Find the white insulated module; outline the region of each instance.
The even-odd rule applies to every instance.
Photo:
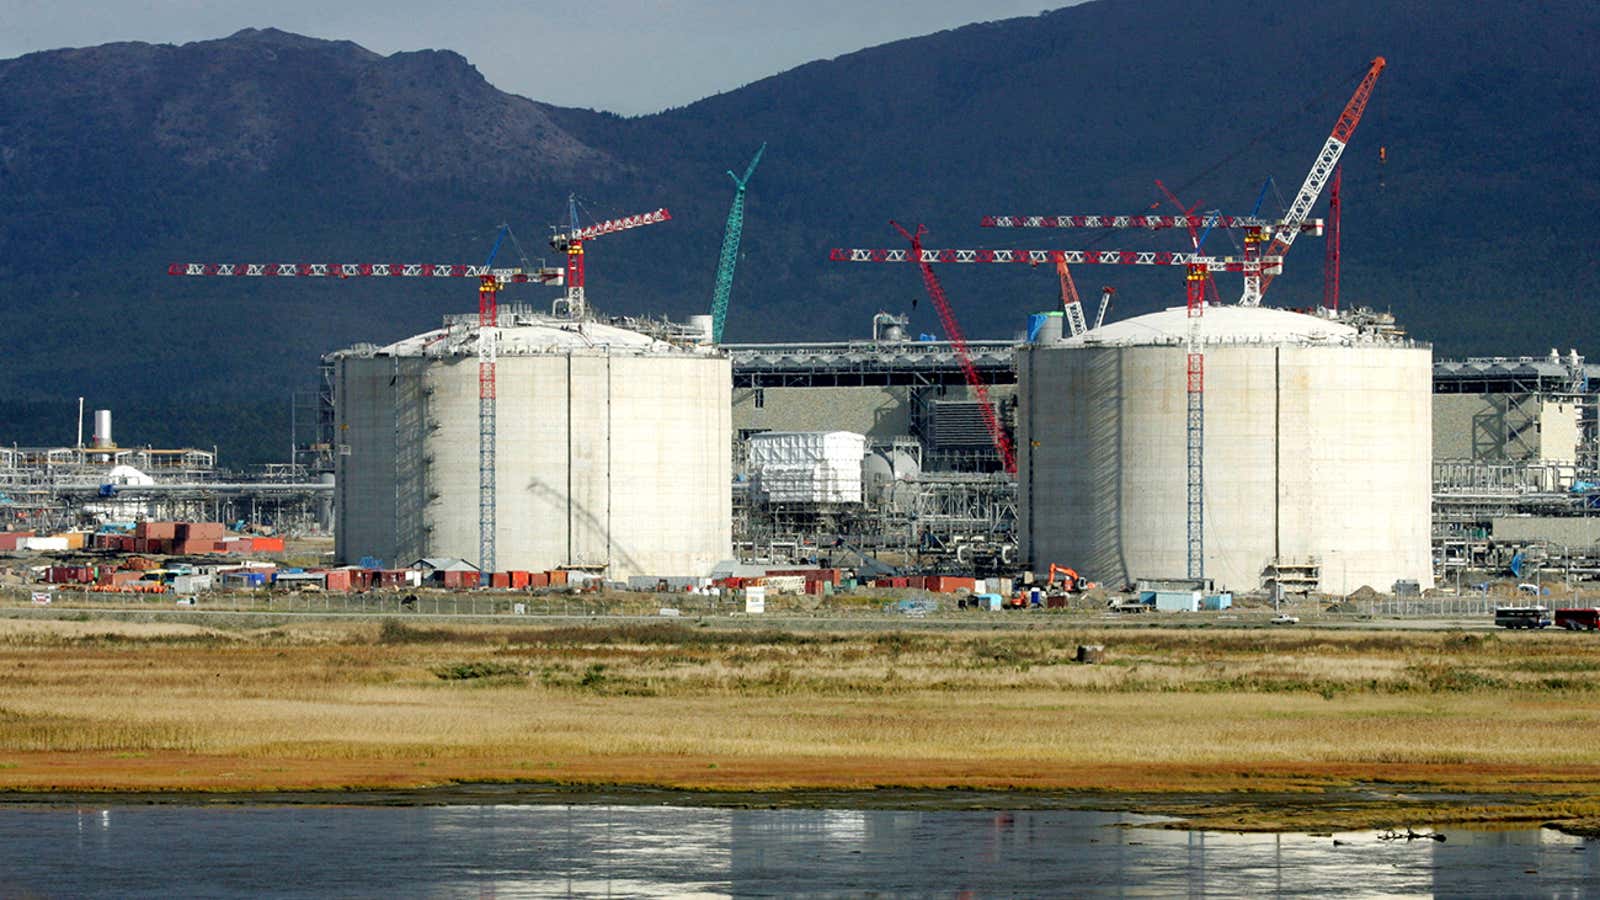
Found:
[[[563,566],[602,569],[608,577],[703,574],[731,552],[731,370],[726,356],[689,338],[666,340],[620,326],[504,311],[498,328],[495,479],[497,569],[539,571]],[[464,316],[457,324],[379,348],[359,347],[333,354],[339,443],[336,555],[347,563],[371,556],[397,567],[423,556],[452,556],[475,561],[479,546],[479,440],[478,327]]]
[[[1318,591],[1343,594],[1365,584],[1386,592],[1397,579],[1432,585],[1430,549],[1432,352],[1426,345],[1362,335],[1356,329],[1321,317],[1262,307],[1218,306],[1204,311],[1204,569],[1219,589],[1246,591],[1265,586],[1274,566],[1316,567]],[[1186,309],[1174,308],[1114,323],[1066,340],[1026,346],[1018,349],[1020,533],[1023,550],[1036,569],[1058,562],[1117,588],[1140,578],[1180,578],[1186,571]]]

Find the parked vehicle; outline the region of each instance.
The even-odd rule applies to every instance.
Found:
[[[1275,616],[1270,619],[1270,623],[1276,625],[1290,625],[1299,623],[1299,618],[1295,616],[1286,613],[1282,613]]]
[[[1540,629],[1548,627],[1553,624],[1549,609],[1541,606],[1519,606],[1517,607],[1498,607],[1495,612],[1495,625],[1510,629]]]
[[[1574,631],[1593,631],[1600,630],[1600,608],[1566,608],[1554,610],[1554,625]]]

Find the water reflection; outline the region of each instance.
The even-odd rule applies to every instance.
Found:
[[[733,810],[624,806],[489,805],[442,807],[224,807],[126,806],[80,809],[34,806],[0,808],[0,861],[5,895],[154,897],[177,892],[215,896],[303,895],[336,896],[794,896],[872,892],[985,896],[994,894],[1127,896],[1316,894],[1323,897],[1420,894],[1581,896],[1600,880],[1600,845],[1545,830],[1494,832],[1444,830],[1447,840],[1383,841],[1373,832],[1332,835],[1244,835],[1125,827],[1153,820],[1132,814],[1068,811]]]

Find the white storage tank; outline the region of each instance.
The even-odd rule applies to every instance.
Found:
[[[1219,590],[1246,591],[1267,587],[1276,566],[1317,574],[1316,590],[1343,595],[1365,584],[1380,589],[1404,578],[1432,586],[1430,546],[1432,352],[1427,345],[1370,336],[1328,319],[1273,308],[1208,307],[1201,322],[1205,353],[1204,569]],[[1187,572],[1186,309],[1179,307],[1117,322],[1055,344],[1018,347],[1019,528],[1023,551],[1036,569],[1059,562],[1116,588],[1140,578],[1179,578]]]
[[[714,347],[656,337],[612,324],[503,312],[496,330],[496,569],[541,571],[563,566],[600,568],[608,578],[702,574],[731,554],[731,375],[729,359]],[[370,556],[396,567],[426,556],[476,560],[479,553],[479,330],[469,317],[458,317],[455,324],[380,348],[360,347],[334,354],[338,437],[336,555],[346,563]]]

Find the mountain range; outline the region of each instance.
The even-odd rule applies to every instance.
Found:
[[[888,220],[929,225],[928,247],[1186,248],[1187,234],[983,230],[984,213],[1171,213],[1154,180],[1202,210],[1277,215],[1292,196],[1372,57],[1389,60],[1343,162],[1343,302],[1387,309],[1442,356],[1541,354],[1553,347],[1600,353],[1592,300],[1600,286],[1600,247],[1586,221],[1600,199],[1598,65],[1586,42],[1600,27],[1600,6],[1575,0],[1484,4],[1351,0],[1266,8],[1236,0],[1099,0],[1030,17],[966,26],[818,61],[679,108],[636,118],[554,106],[497,90],[458,52],[435,50],[379,55],[347,41],[322,41],[263,27],[183,46],[127,43],[40,52],[0,62],[0,441],[30,445],[72,442],[77,398],[118,411],[118,438],[132,444],[220,446],[225,465],[287,458],[291,391],[312,386],[319,355],[358,341],[387,341],[438,325],[440,314],[473,310],[475,286],[462,280],[172,279],[169,262],[344,261],[483,262],[503,222],[514,235],[497,260],[560,263],[545,241],[576,195],[584,222],[667,206],[672,221],[594,240],[587,255],[590,302],[605,313],[688,315],[707,310],[732,184],[725,173],[769,145],[751,185],[727,339],[808,341],[863,337],[876,310],[911,313],[914,332],[940,331],[911,267],[829,263],[830,247],[903,247]],[[1054,273],[1002,266],[946,267],[940,274],[969,337],[1009,337],[1057,295]],[[1116,315],[1131,315],[1182,302],[1176,271],[1079,266],[1080,288],[1118,287]],[[1323,291],[1322,241],[1297,241],[1267,303],[1311,307]],[[550,303],[552,289],[511,288],[502,302]],[[1231,235],[1210,235],[1208,250],[1234,253]]]

